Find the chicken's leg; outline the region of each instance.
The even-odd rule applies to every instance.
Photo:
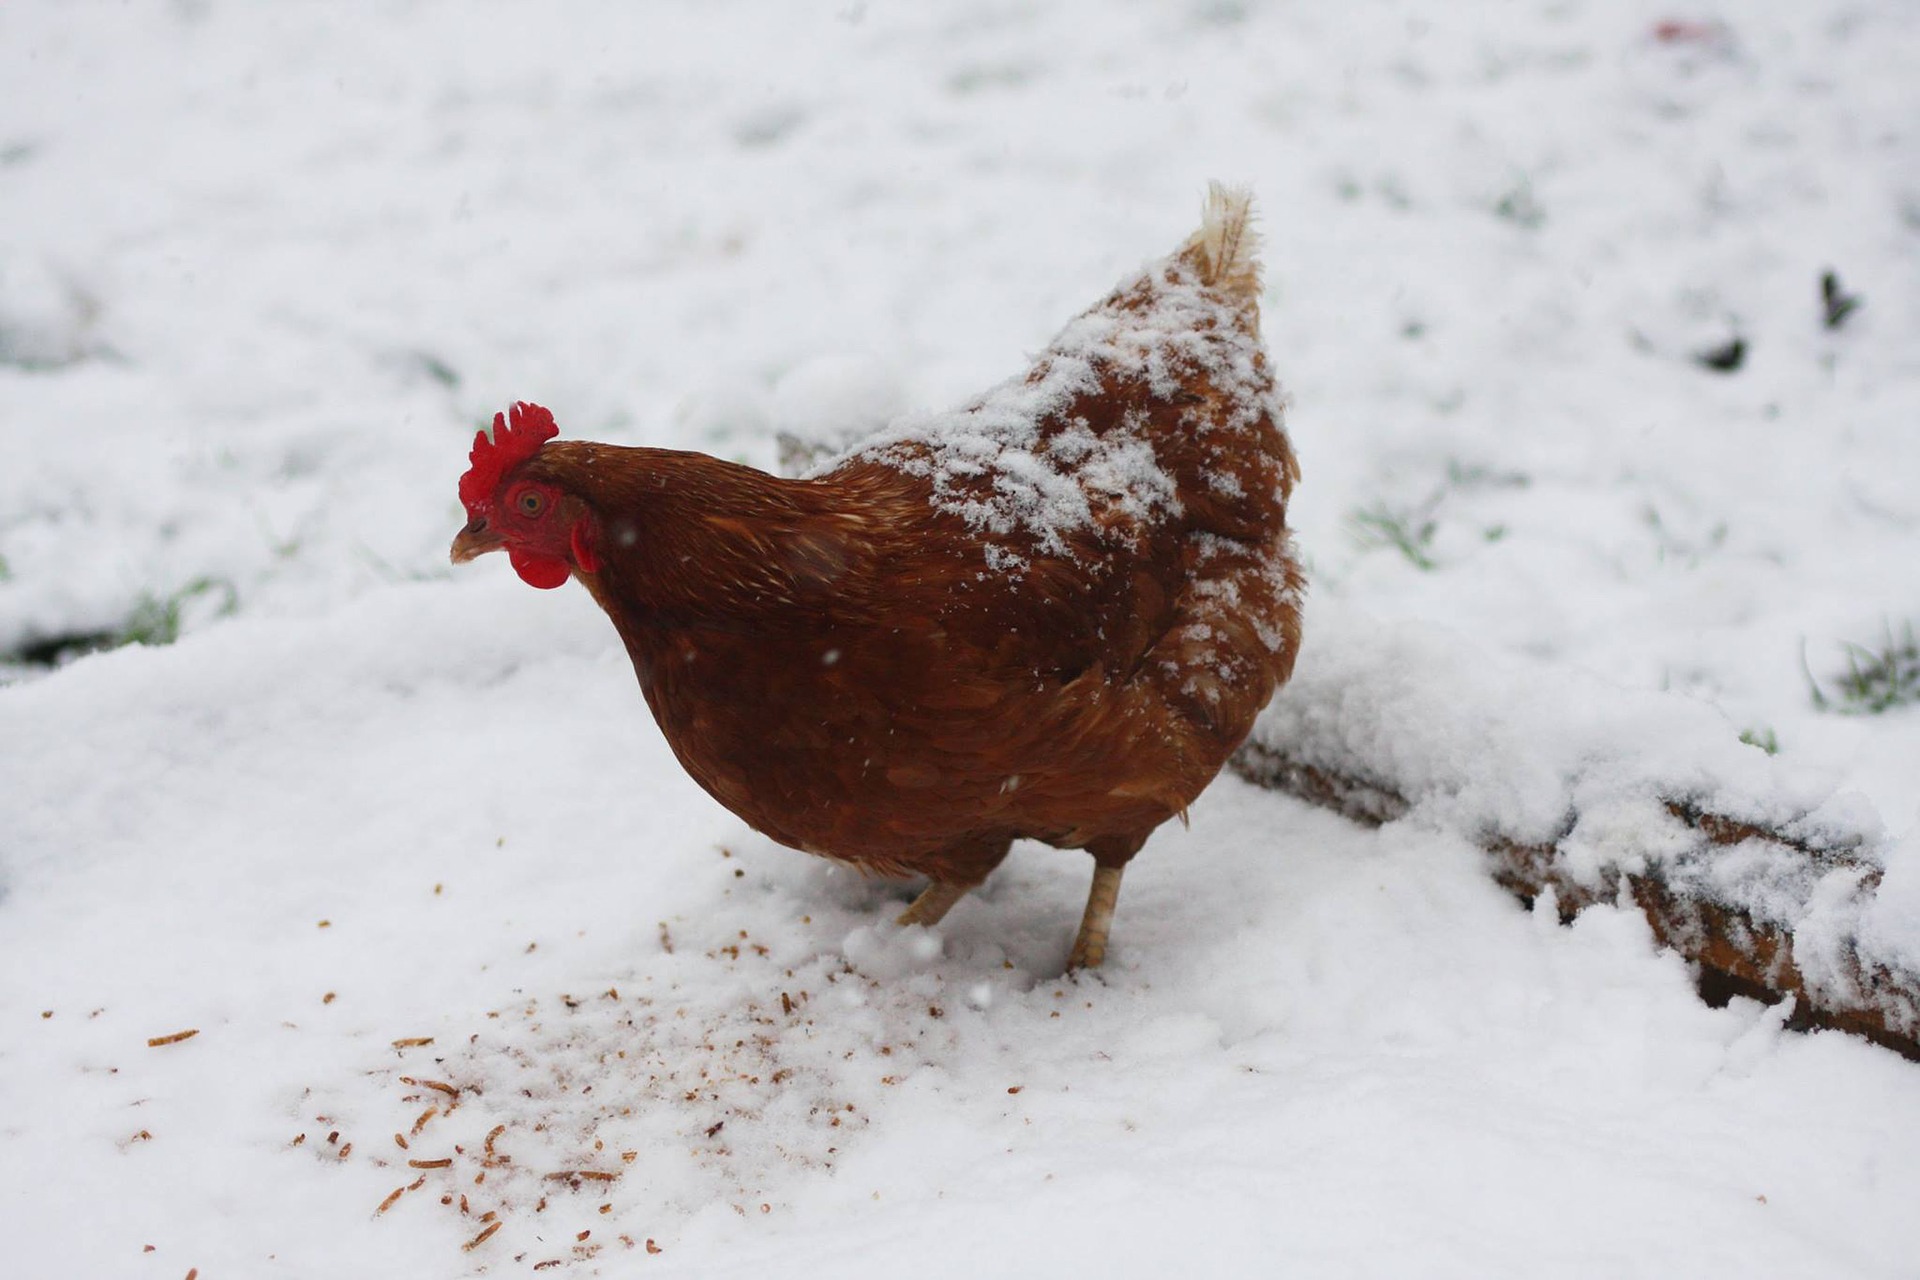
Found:
[[[974,886],[937,880],[933,880],[895,921],[900,926],[919,925],[934,927]]]
[[[1068,971],[1084,968],[1097,968],[1103,963],[1124,869],[1124,864],[1112,866],[1100,865],[1096,867],[1085,912],[1068,961]]]
[[[939,852],[927,869],[932,875],[931,882],[897,919],[899,925],[935,926],[972,889],[978,887],[1005,858],[1012,844],[1012,837],[1001,832],[969,837]]]

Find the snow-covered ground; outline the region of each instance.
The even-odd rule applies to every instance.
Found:
[[[1529,664],[1527,680],[1460,679],[1459,719],[1416,735],[1474,752],[1474,725],[1542,734],[1541,758],[1562,759],[1599,680],[1769,746],[1782,788],[1886,829],[1889,944],[1920,956],[1920,710],[1849,716],[1810,695],[1920,614],[1920,20],[1902,3],[1372,5],[965,3],[82,5],[16,0],[0,8],[0,457],[0,770],[0,1258],[18,1276],[646,1275],[1280,1274],[1314,1276],[1911,1276],[1920,1175],[1920,1068],[1850,1037],[1783,1033],[1783,1009],[1705,1007],[1635,915],[1597,910],[1565,929],[1503,896],[1461,834],[1414,819],[1373,832],[1226,777],[1133,865],[1103,973],[1059,976],[1089,871],[1083,857],[1025,847],[933,936],[888,925],[903,892],[770,844],[684,778],[647,717],[611,628],[580,590],[534,594],[495,559],[453,573],[445,562],[471,430],[514,397],[552,406],[568,436],[692,447],[772,466],[779,431],[829,438],[957,401],[1011,373],[1078,309],[1191,231],[1208,177],[1253,184],[1268,237],[1265,323],[1305,470],[1294,513],[1313,572],[1302,690],[1348,636],[1412,663],[1380,678],[1433,695],[1464,654]],[[1863,304],[1829,328],[1819,285],[1825,271]],[[72,638],[179,640],[56,656]]]

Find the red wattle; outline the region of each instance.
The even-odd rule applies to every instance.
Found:
[[[562,559],[540,555],[517,548],[509,548],[509,559],[516,572],[527,584],[540,589],[554,589],[564,584],[570,576],[569,565]]]

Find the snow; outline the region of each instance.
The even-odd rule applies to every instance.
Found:
[[[1660,882],[1792,933],[1795,959],[1810,989],[1859,1003],[1857,972],[1906,963],[1913,938],[1901,926],[1885,927],[1903,890],[1882,907],[1874,901],[1885,863],[1886,832],[1857,796],[1815,786],[1738,737],[1715,707],[1654,692],[1624,690],[1582,673],[1518,656],[1491,655],[1457,635],[1419,624],[1384,630],[1373,618],[1323,604],[1301,652],[1300,673],[1263,713],[1252,740],[1287,759],[1398,795],[1406,802],[1405,820],[1479,842],[1499,840],[1560,848],[1578,885],[1604,894],[1623,872],[1657,872]],[[1726,846],[1702,845],[1671,811],[1674,806],[1780,832],[1816,852],[1814,859],[1777,843],[1749,838]],[[1912,1010],[1883,994],[1889,1025],[1912,1032]]]
[[[1920,600],[1920,190],[1912,12],[1835,0],[1681,11],[1650,3],[1359,7],[815,4],[502,6],[70,5],[0,5],[0,652],[148,623],[153,644],[3,670],[0,728],[0,1238],[18,1275],[140,1276],[539,1275],[1286,1274],[1333,1276],[1910,1275],[1909,1209],[1920,1195],[1920,1080],[1914,1065],[1847,1035],[1785,1033],[1785,1008],[1706,1007],[1631,911],[1524,912],[1485,877],[1475,824],[1552,833],[1579,807],[1593,864],[1660,853],[1650,785],[1865,834],[1886,876],[1855,926],[1870,952],[1920,964],[1920,711],[1836,716],[1808,696]],[[891,926],[905,893],[755,837],[685,779],[649,721],[613,632],[583,592],[532,593],[498,560],[448,567],[471,433],[516,398],[550,405],[567,437],[691,447],[772,467],[782,433],[842,448],[886,421],[927,421],[1017,374],[1076,314],[1188,235],[1212,177],[1253,187],[1267,242],[1262,324],[1305,473],[1291,510],[1312,574],[1297,682],[1262,728],[1424,784],[1415,812],[1374,832],[1225,777],[1131,866],[1103,973],[1063,979],[1086,859],[1026,845],[933,935]],[[1400,517],[1420,559],[1354,536],[1366,511]],[[1781,909],[1823,920],[1857,901],[1818,881]],[[1838,329],[1821,324],[1824,271],[1865,301]],[[1745,363],[1723,374],[1695,359],[1739,336]]]
[[[1184,262],[1171,258],[1119,286],[1114,295],[1143,298],[1139,306],[1096,305],[1067,324],[1039,356],[1032,371],[1022,370],[959,411],[905,416],[853,447],[850,456],[882,461],[910,475],[931,477],[935,504],[960,516],[984,535],[1022,534],[1043,554],[1072,556],[1066,533],[1092,527],[1134,529],[1177,517],[1181,506],[1173,479],[1162,468],[1149,425],[1128,415],[1106,430],[1094,431],[1084,419],[1063,419],[1080,397],[1095,396],[1115,377],[1143,383],[1157,397],[1171,399],[1195,376],[1203,377],[1232,411],[1224,426],[1249,427],[1276,396],[1269,376],[1258,367],[1255,345],[1218,293],[1204,288]],[[813,468],[820,475],[845,459],[834,457]],[[1120,519],[1096,521],[1095,505]]]

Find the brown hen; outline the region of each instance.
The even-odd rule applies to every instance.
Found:
[[[900,921],[933,925],[1023,837],[1092,853],[1096,873],[1069,967],[1102,963],[1123,869],[1157,826],[1187,809],[1238,745],[1295,660],[1302,579],[1284,523],[1296,470],[1258,328],[1258,269],[1246,195],[1214,187],[1198,234],[1069,324],[1027,371],[958,412],[904,420],[804,479],[784,479],[697,453],[555,440],[551,415],[524,403],[478,440],[460,492],[471,520],[452,545],[456,563],[504,547],[523,578],[545,588],[578,577],[615,623],[665,738],[694,780],[747,823],[779,842],[884,874],[931,879]]]

